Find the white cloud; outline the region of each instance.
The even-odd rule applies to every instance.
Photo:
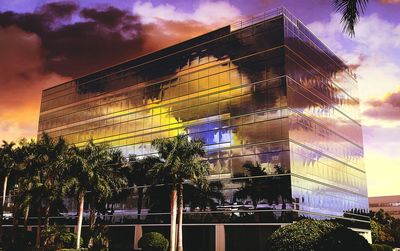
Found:
[[[340,56],[349,64],[358,64],[360,65],[355,71],[358,77],[359,90],[362,110],[368,109],[367,101],[373,99],[382,98],[388,93],[398,90],[400,85],[400,24],[396,24],[388,21],[376,14],[362,17],[355,30],[356,38],[350,38],[342,31],[339,14],[332,14],[329,22],[315,22],[308,25],[309,28]],[[377,124],[376,120],[364,116],[363,121],[367,124]],[[386,123],[387,126],[396,126],[400,124],[400,120],[398,123]]]
[[[176,6],[167,3],[156,5],[149,1],[142,2],[137,0],[134,4],[133,9],[134,14],[140,15],[143,22],[146,23],[155,23],[159,20],[174,21],[180,22],[185,21],[196,21],[207,25],[214,24],[228,24],[237,19],[241,15],[240,10],[226,1],[201,1],[197,7],[197,8],[192,11],[186,11],[178,9]]]
[[[356,33],[355,42],[363,45],[368,48],[373,50],[392,49],[400,49],[400,24],[395,24],[385,20],[376,14],[374,14],[363,18],[362,17],[360,22],[356,28]]]

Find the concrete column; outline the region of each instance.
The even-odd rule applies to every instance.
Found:
[[[215,226],[215,251],[225,251],[225,232],[224,225],[222,224],[218,224],[216,225]]]
[[[135,225],[134,238],[134,249],[138,249],[138,242],[142,236],[143,235],[142,226],[140,225]]]

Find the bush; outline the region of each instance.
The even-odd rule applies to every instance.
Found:
[[[371,247],[366,240],[355,232],[337,223],[329,221],[325,221],[309,220],[307,219],[281,228],[274,232],[267,241],[267,250],[274,251],[290,251],[294,250],[299,251],[327,251],[340,250],[363,251],[370,251]]]
[[[4,234],[2,238],[3,239],[2,243],[2,247],[4,251],[25,250],[29,249],[33,244],[34,246],[34,233],[30,232],[24,230],[19,228],[15,234],[15,243],[11,243],[11,235],[7,234]]]
[[[381,248],[382,247],[378,244],[371,244],[371,250],[374,251],[382,251]]]
[[[391,246],[384,244],[372,244],[371,247],[372,251],[391,251],[393,250]]]
[[[138,243],[139,247],[144,251],[165,251],[167,250],[169,246],[169,242],[162,234],[155,232],[150,232],[145,234],[144,234]]]
[[[73,248],[75,243],[76,238],[75,234],[69,231],[65,226],[61,225],[52,225],[54,226],[50,226],[46,229],[43,229],[41,233],[43,240],[44,238],[45,246],[53,246],[59,249],[60,248]],[[82,240],[81,238],[81,242],[82,244]]]
[[[109,242],[108,235],[108,228],[104,226],[100,225],[96,225],[94,229],[93,229],[91,233],[91,237],[89,245],[89,250],[98,251],[108,251],[108,246]]]
[[[327,233],[334,228],[335,224],[331,222],[324,221],[304,220],[298,222],[278,229],[271,235],[267,241],[267,250],[276,251],[285,251],[290,250],[303,251],[307,251],[314,250],[315,245],[317,244],[322,235]]]
[[[380,245],[383,246],[383,251],[391,251],[394,249],[390,246],[385,244]]]
[[[364,251],[371,250],[370,244],[368,243],[366,239],[354,231],[344,226],[338,226],[327,234],[323,236],[318,245],[318,250],[331,251],[343,250],[360,251]]]

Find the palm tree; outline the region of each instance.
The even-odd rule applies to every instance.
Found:
[[[341,22],[345,24],[343,30],[353,37],[355,33],[354,29],[360,18],[361,14],[363,14],[364,13],[367,6],[369,0],[333,0],[333,4],[337,12],[340,12],[342,15]]]
[[[3,143],[1,147],[0,148],[0,177],[3,182],[3,188],[2,199],[0,207],[0,236],[2,236],[2,223],[6,198],[8,180],[11,173],[15,167],[16,164],[15,159],[15,148],[14,150],[15,143],[13,142],[9,142],[3,141]]]
[[[37,220],[37,228],[36,247],[40,247],[41,241],[41,233],[42,217],[44,213],[44,222],[46,229],[49,225],[49,217],[51,205],[62,197],[62,187],[64,176],[65,165],[62,166],[62,158],[68,149],[68,145],[64,139],[60,138],[56,140],[52,139],[48,134],[43,133],[36,144],[31,144],[30,148],[33,153],[33,158],[28,161],[26,171],[27,175],[25,183],[25,186],[21,186],[21,189],[25,188],[24,195],[26,196],[25,200],[25,204],[30,201],[30,204],[36,206]]]
[[[29,174],[26,172],[28,168],[29,163],[33,158],[33,153],[32,148],[35,144],[34,140],[28,141],[23,139],[18,143],[18,147],[15,150],[15,167],[12,173],[11,178],[14,190],[13,201],[13,220],[12,243],[15,244],[15,240],[18,229],[20,209],[23,207],[26,207],[27,197],[25,197],[26,194],[24,190],[25,186],[24,186],[30,178]]]
[[[127,184],[127,180],[123,172],[123,170],[126,165],[126,160],[121,151],[113,149],[110,150],[104,145],[106,151],[104,157],[108,158],[108,161],[103,165],[98,166],[95,173],[95,177],[87,194],[87,197],[89,201],[90,211],[89,222],[90,230],[93,231],[95,226],[96,220],[96,215],[99,204],[104,204],[110,201],[114,196],[114,194],[118,194]],[[102,145],[98,147],[102,149]]]
[[[139,221],[141,218],[141,212],[143,203],[144,191],[144,186],[153,184],[153,178],[150,174],[152,169],[156,164],[161,163],[160,157],[154,156],[147,156],[141,159],[137,159],[135,155],[129,155],[129,164],[127,167],[125,172],[128,179],[128,185],[131,187],[135,185],[137,188],[138,192],[137,217]]]
[[[80,248],[81,231],[82,227],[84,205],[85,197],[88,198],[91,205],[91,226],[93,229],[95,218],[95,205],[100,199],[108,198],[112,196],[113,191],[118,192],[119,189],[126,185],[126,180],[118,173],[117,169],[120,168],[120,157],[122,156],[120,152],[117,153],[110,151],[106,145],[95,145],[92,139],[89,141],[84,148],[71,147],[69,151],[68,157],[66,160],[70,168],[70,179],[65,182],[67,189],[72,189],[77,197],[79,207],[78,214],[78,220],[77,225],[78,227],[76,245],[76,249]]]
[[[47,162],[44,167],[44,174],[45,194],[44,199],[45,209],[44,213],[45,219],[44,221],[46,229],[49,225],[50,207],[57,201],[63,197],[62,186],[67,167],[62,161],[63,156],[65,155],[69,147],[67,143],[63,138],[59,138],[55,141],[48,134],[43,134],[38,144],[39,147],[42,148],[41,152],[45,154],[44,158]]]
[[[165,184],[171,184],[171,215],[170,238],[170,250],[175,251],[176,247],[176,232],[178,232],[178,251],[183,251],[182,238],[183,204],[183,186],[184,182],[189,181],[198,184],[203,185],[207,182],[206,178],[209,173],[209,167],[208,163],[204,158],[206,153],[204,149],[204,143],[200,140],[190,140],[188,135],[179,135],[175,137],[164,139],[157,139],[152,142],[152,146],[156,148],[162,161],[163,162],[155,164],[152,172],[156,172],[158,179]],[[178,216],[178,231],[176,231],[176,219]]]
[[[3,141],[3,144],[0,149],[0,174],[3,180],[3,190],[2,205],[4,205],[5,201],[7,188],[8,178],[10,174],[15,166],[15,153],[14,148],[15,144],[16,143],[12,142]]]

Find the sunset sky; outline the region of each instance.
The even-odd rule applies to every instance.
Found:
[[[267,0],[195,1],[179,0],[172,1],[148,0],[139,1],[121,0],[108,1],[104,0],[72,1],[20,0],[0,0],[0,140],[17,140],[23,137],[29,138],[35,136],[37,129],[41,90],[91,72],[150,52],[276,7],[284,6],[307,25],[314,33],[349,65],[358,76],[360,95],[369,196],[390,195],[400,194],[400,0],[370,0],[368,8],[356,28],[356,36],[351,38],[343,32],[339,14],[335,13],[332,4],[333,0]]]

